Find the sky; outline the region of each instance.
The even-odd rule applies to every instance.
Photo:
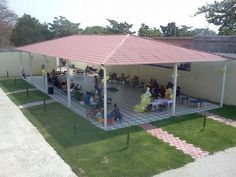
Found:
[[[92,26],[96,25],[103,26],[110,25],[106,19],[113,19],[121,22],[125,21],[133,25],[133,31],[137,31],[141,25],[141,23],[145,23],[150,27],[155,27],[160,28],[160,25],[166,26],[170,22],[174,21],[178,26],[182,25],[193,26],[193,28],[204,28],[208,27],[213,30],[217,31],[218,27],[211,24],[208,24],[203,14],[193,17],[198,8],[208,3],[214,2],[214,0],[141,0],[72,0],[8,0],[9,8],[15,11],[17,15],[21,16],[25,13],[37,18],[40,22],[44,22],[48,23],[53,21],[54,17],[63,16],[75,23],[81,23],[81,27]]]

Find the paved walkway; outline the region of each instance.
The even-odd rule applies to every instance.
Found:
[[[160,128],[157,128],[152,125],[148,123],[146,123],[146,124],[139,125],[144,129],[150,134],[155,137],[156,137],[161,140],[169,144],[177,149],[182,151],[186,154],[190,155],[191,157],[195,159],[205,157],[209,154],[207,153],[209,152],[201,150],[200,148],[196,147],[192,144],[186,143],[186,141],[178,139],[180,138],[175,136]]]
[[[173,170],[170,170],[158,175],[154,176],[155,177],[235,177],[236,175],[236,147],[234,147],[221,152],[219,152],[205,158],[197,159],[195,162],[187,164],[187,165],[181,168]]]
[[[27,108],[35,106],[43,105],[45,103],[43,101],[35,101],[37,102],[33,102],[21,105],[17,106],[21,109],[24,108]],[[46,100],[45,102],[47,104],[52,103],[57,101],[51,99],[50,100]]]
[[[66,164],[55,151],[44,139],[38,131],[27,119],[22,113],[18,107],[12,102],[0,88],[0,154],[0,176],[3,177],[77,177],[72,171],[69,165]]]
[[[225,124],[228,125],[232,126],[236,128],[236,121],[229,119],[226,118],[218,115],[216,115],[212,113],[207,113],[207,118],[209,118]]]
[[[21,93],[26,92],[26,89],[21,89],[23,90],[19,90],[6,93],[8,96],[8,94]],[[34,91],[38,89],[35,88],[31,88],[33,89],[28,89],[28,91]]]

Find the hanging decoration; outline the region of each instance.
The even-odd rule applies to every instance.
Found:
[[[141,102],[137,105],[133,107],[135,108],[133,108],[135,112],[137,112],[141,113],[145,111],[147,107],[150,103],[151,101],[150,97],[151,97],[150,89],[148,86],[147,89],[146,93],[142,94],[141,97]]]

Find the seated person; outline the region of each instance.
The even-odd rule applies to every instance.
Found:
[[[118,108],[116,103],[115,102],[113,110],[110,115],[114,117],[115,121],[119,120],[121,123],[122,118],[123,120],[123,115],[121,113],[119,108]]]
[[[157,98],[159,93],[158,88],[154,87],[151,89],[151,91],[152,97]]]
[[[96,105],[97,104],[95,100],[95,95],[93,93],[90,97],[89,102],[90,105]]]
[[[85,74],[88,74],[90,71],[90,67],[87,65],[85,69]]]
[[[87,91],[84,97],[84,101],[86,105],[87,103],[89,106],[90,102],[90,98],[91,94],[88,92]]]
[[[165,97],[165,90],[166,90],[164,86],[162,85],[160,88],[159,92],[162,99],[163,98]]]
[[[25,80],[26,78],[26,74],[24,70],[24,68],[22,68],[21,75]]]
[[[165,94],[165,99],[172,99],[173,97],[173,91],[170,87],[166,89]]]
[[[56,72],[55,69],[53,69],[50,74],[52,76],[50,77],[55,77],[56,76]]]
[[[153,87],[159,89],[159,85],[156,80],[155,78],[153,82]]]
[[[152,80],[151,78],[147,86],[151,89],[153,88],[154,84],[153,78]]]
[[[61,88],[63,92],[67,92],[67,84],[64,82],[62,82]]]
[[[81,86],[79,86],[78,82],[74,87],[75,90],[81,90]]]
[[[139,84],[139,77],[135,75],[133,79],[133,87],[137,87]]]
[[[98,73],[99,77],[102,78],[103,78],[104,72],[103,74],[103,69],[100,69]]]
[[[111,75],[111,80],[112,82],[117,80],[117,74],[113,72]]]
[[[180,96],[180,87],[178,85],[176,92],[176,96]]]
[[[122,84],[123,83],[125,83],[125,78],[126,80],[124,73],[122,73],[118,78],[118,82]]]

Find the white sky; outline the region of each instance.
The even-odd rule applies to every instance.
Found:
[[[208,27],[211,29],[216,31],[218,27],[207,23],[203,14],[196,17],[192,17],[199,7],[207,3],[211,3],[215,0],[141,0],[73,0],[8,0],[10,9],[14,10],[20,17],[25,13],[29,14],[43,22],[52,22],[55,16],[64,16],[71,21],[81,23],[81,27],[97,25],[104,26],[108,25],[107,19],[113,19],[121,22],[126,21],[134,25],[132,30],[137,31],[140,26],[143,22],[151,27],[155,27],[160,28],[160,25],[167,25],[167,23],[174,21],[178,26],[183,25],[192,26],[195,28],[203,28]]]

